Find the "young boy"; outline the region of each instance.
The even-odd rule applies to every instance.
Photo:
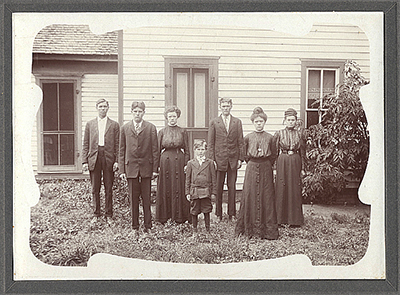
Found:
[[[197,232],[198,214],[203,213],[204,215],[206,231],[210,232],[210,213],[212,210],[211,197],[215,199],[216,191],[216,174],[213,161],[205,158],[205,153],[207,145],[205,140],[196,139],[194,142],[194,158],[188,162],[186,172],[185,193],[187,198],[191,203],[191,208],[190,212],[192,216],[192,221],[194,232]]]

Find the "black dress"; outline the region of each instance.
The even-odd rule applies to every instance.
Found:
[[[273,136],[265,131],[260,132],[253,132],[249,134],[244,138],[245,148],[245,159],[247,163],[243,187],[243,192],[238,219],[235,230],[236,235],[240,235],[244,234],[250,237],[255,236],[268,239],[277,239],[279,234],[276,217],[274,188],[272,166],[275,159],[275,147],[273,143]]]
[[[189,214],[190,206],[185,196],[185,178],[184,167],[187,163],[189,159],[188,140],[187,132],[183,129],[177,126],[167,126],[159,131],[158,138],[161,152],[160,163],[160,168],[157,186],[156,213],[156,221],[164,223],[171,218],[174,222],[182,223],[191,219]]]
[[[276,169],[277,173],[276,178],[276,198],[277,220],[278,224],[285,224],[301,226],[304,222],[302,207],[302,188],[301,179],[302,159],[304,156],[304,143],[300,131],[294,128],[290,129],[286,128],[276,132],[274,137],[279,155],[277,159],[277,165]]]

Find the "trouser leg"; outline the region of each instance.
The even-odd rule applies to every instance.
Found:
[[[216,209],[215,213],[218,217],[222,218],[222,202],[223,186],[224,184],[226,171],[217,171],[217,186],[216,205]]]
[[[112,193],[113,195],[112,189],[114,178],[113,166],[109,167],[106,164],[106,159],[104,153],[104,147],[99,147],[99,155],[102,168],[103,178],[104,187],[105,191],[105,216],[108,217],[112,217],[113,213],[112,202]]]
[[[141,192],[140,187],[139,178],[128,178],[128,186],[130,198],[131,207],[132,227],[134,229],[139,229],[139,196]]]
[[[235,205],[236,199],[236,185],[237,173],[237,169],[232,169],[229,164],[228,166],[227,177],[228,197],[228,215],[231,216],[235,216],[236,214],[236,203]]]
[[[94,170],[90,171],[90,175],[92,190],[92,201],[95,209],[94,212],[94,216],[98,217],[101,216],[100,205],[100,197],[99,192],[100,194],[101,180],[101,164],[98,158],[95,165]]]
[[[151,229],[152,225],[151,206],[150,198],[151,194],[151,178],[141,178],[141,194],[143,203],[144,219],[144,224],[146,229]]]

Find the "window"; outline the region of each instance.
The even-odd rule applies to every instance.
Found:
[[[165,57],[165,96],[166,106],[175,105],[181,109],[182,113],[178,122],[180,126],[186,128],[187,132],[188,130],[190,150],[192,146],[193,140],[198,138],[207,139],[207,133],[210,119],[217,116],[218,108],[218,57],[170,57]]]
[[[77,147],[78,142],[77,137],[77,101],[76,97],[77,81],[73,80],[56,81],[52,80],[41,80],[41,86],[43,94],[43,99],[41,107],[40,122],[39,126],[40,130],[40,134],[39,163],[39,169],[44,172],[53,171],[77,171],[77,158],[79,155]]]
[[[316,100],[323,98],[326,94],[330,94],[336,91],[336,85],[341,82],[341,75],[344,61],[302,61],[302,98],[301,115],[307,127],[320,123],[323,110],[323,100],[321,100],[319,105],[315,104]],[[318,113],[318,107],[321,106],[322,113]]]

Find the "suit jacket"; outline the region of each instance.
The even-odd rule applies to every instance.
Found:
[[[214,163],[209,159],[205,159],[205,162],[200,165],[197,159],[193,159],[188,162],[186,170],[185,192],[185,196],[189,194],[193,196],[195,186],[196,187],[205,188],[209,187],[210,194],[216,195],[216,175]]]
[[[208,133],[208,157],[217,162],[217,170],[222,171],[227,171],[229,162],[232,169],[236,169],[238,160],[244,161],[243,147],[244,145],[242,124],[241,120],[235,117],[231,116],[229,127],[229,132],[227,132],[226,128],[221,116],[220,116],[210,121]]]
[[[97,160],[98,150],[98,140],[99,134],[98,125],[98,121],[97,116],[96,118],[87,122],[85,129],[83,142],[82,155],[82,164],[88,163],[89,170],[93,171]],[[106,165],[108,169],[112,169],[114,163],[118,161],[119,133],[119,124],[107,117],[106,128],[105,126],[104,145],[105,151]]]
[[[119,160],[119,167],[120,173],[125,173],[127,178],[136,178],[140,175],[142,177],[152,177],[152,173],[158,171],[159,161],[159,152],[156,127],[151,123],[146,121],[142,121],[142,126],[138,133],[136,133],[132,120],[121,127],[120,137]]]

